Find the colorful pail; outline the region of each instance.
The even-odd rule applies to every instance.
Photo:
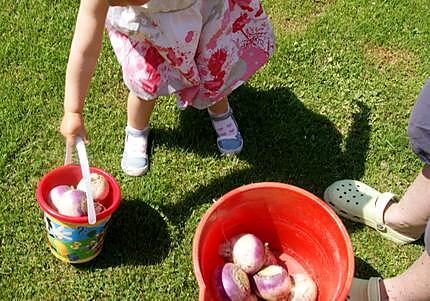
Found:
[[[91,172],[99,173],[105,177],[109,185],[109,193],[107,197],[100,201],[105,208],[104,210],[96,215],[97,224],[89,225],[87,216],[77,217],[73,217],[62,215],[52,208],[48,200],[48,196],[51,189],[58,185],[67,185],[76,187],[82,177],[81,170],[79,165],[65,165],[50,171],[42,178],[38,186],[36,194],[37,200],[44,213],[44,219],[46,227],[48,240],[48,244],[54,256],[63,261],[69,263],[82,263],[90,261],[94,258],[101,252],[104,240],[111,216],[119,206],[121,196],[120,189],[113,176],[102,170],[94,167],[90,168]]]

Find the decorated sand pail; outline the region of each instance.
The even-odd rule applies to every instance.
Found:
[[[320,199],[306,190],[291,185],[280,183],[266,182],[246,185],[235,189],[224,195],[209,208],[202,218],[196,230],[193,241],[193,268],[200,290],[199,301],[217,301],[212,279],[214,270],[223,263],[223,259],[219,254],[219,248],[220,244],[240,233],[252,233],[271,246],[271,250],[276,252],[292,273],[305,270],[314,280],[318,288],[318,301],[336,301],[345,300],[350,288],[354,272],[354,260],[353,251],[349,236],[341,221],[331,208]]]
[[[48,244],[52,253],[59,259],[65,262],[74,264],[88,262],[97,256],[101,251],[111,215],[115,212],[120,203],[121,194],[119,186],[112,175],[98,168],[93,167],[89,169],[93,173],[98,173],[104,176],[109,185],[109,194],[102,200],[100,200],[105,209],[96,215],[96,224],[88,224],[88,216],[72,217],[63,215],[56,211],[51,205],[48,198],[50,190],[57,185],[67,185],[76,187],[82,177],[80,165],[64,165],[48,172],[41,180],[37,188],[36,195],[37,200],[44,214],[44,221],[46,225]]]

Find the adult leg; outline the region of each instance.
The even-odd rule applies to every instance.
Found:
[[[414,181],[409,187],[399,203],[391,203],[386,210],[384,214],[384,220],[387,225],[405,235],[412,237],[418,237],[425,231],[425,239],[426,249],[420,257],[403,273],[395,277],[379,281],[380,286],[379,289],[382,300],[398,301],[430,301],[430,190],[430,79],[424,86],[414,106],[409,122],[408,132],[411,145],[417,156],[426,164]],[[371,283],[358,279],[354,279],[354,291],[353,296],[359,301],[366,297],[369,299]]]
[[[430,217],[430,80],[429,78],[421,91],[414,106],[409,120],[408,131],[409,139],[412,149],[416,154],[426,165],[406,192],[399,203],[394,203],[386,209],[384,216],[385,223],[391,227],[408,236],[413,237],[419,237],[424,231],[427,221]]]
[[[427,224],[427,228],[425,233],[426,249],[418,259],[403,273],[393,278],[385,279],[379,283],[380,285],[382,300],[398,301],[426,301],[430,300],[430,245],[429,241],[430,233],[430,219]]]
[[[426,165],[418,175],[414,181],[409,187],[406,192],[398,203],[392,203],[386,210],[384,217],[385,223],[392,228],[405,235],[411,237],[419,237],[424,231],[427,221],[430,217],[430,166]]]

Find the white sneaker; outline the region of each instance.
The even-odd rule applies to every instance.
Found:
[[[149,127],[148,127],[141,131],[134,129],[129,126],[127,126],[125,130],[126,134],[125,141],[124,150],[121,162],[121,167],[125,174],[132,176],[139,176],[144,174],[148,169],[149,163],[147,153],[147,148],[149,132]]]

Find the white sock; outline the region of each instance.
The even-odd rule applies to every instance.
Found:
[[[213,118],[212,121],[213,126],[216,132],[219,137],[230,136],[235,136],[238,132],[238,128],[235,122],[232,118],[231,116],[225,118],[230,112],[230,107],[227,112],[218,115],[213,113],[208,109],[209,114]]]
[[[142,130],[136,129],[132,127],[129,125],[127,125],[126,130],[127,135],[126,137],[125,146],[128,152],[145,153],[146,153],[147,143],[148,138],[149,134],[149,129],[148,125],[145,129]]]

